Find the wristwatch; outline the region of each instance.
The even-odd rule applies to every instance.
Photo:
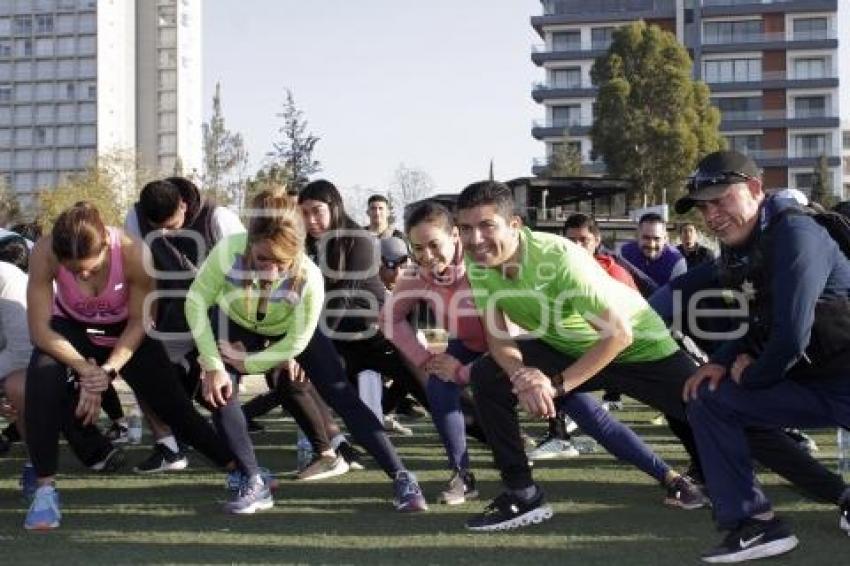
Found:
[[[105,372],[110,380],[111,381],[115,380],[119,375],[118,371],[114,368],[109,366],[104,365],[100,367],[105,371]]]

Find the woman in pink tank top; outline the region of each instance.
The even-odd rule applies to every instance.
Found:
[[[215,463],[227,469],[235,468],[235,460],[227,444],[195,409],[182,387],[161,343],[145,334],[153,318],[148,296],[156,287],[143,265],[144,244],[125,235],[120,229],[105,226],[97,209],[92,204],[81,202],[61,213],[55,222],[52,233],[38,241],[31,255],[28,289],[28,320],[34,351],[27,373],[25,417],[29,452],[38,480],[38,488],[24,524],[26,529],[45,530],[58,527],[60,516],[54,478],[58,463],[58,436],[65,423],[78,419],[86,426],[93,426],[100,414],[102,394],[119,373],[143,402],[179,435]]]

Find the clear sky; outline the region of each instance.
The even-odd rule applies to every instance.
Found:
[[[532,157],[544,154],[543,145],[530,136],[531,121],[543,114],[530,98],[531,84],[543,75],[530,61],[530,44],[542,42],[529,24],[529,17],[542,12],[540,0],[203,0],[204,121],[208,120],[215,81],[221,81],[224,113],[227,126],[245,137],[253,171],[261,164],[280,126],[279,112],[286,88],[292,89],[297,105],[303,110],[311,131],[320,138],[315,155],[323,165],[322,175],[342,188],[356,185],[385,190],[400,163],[427,171],[440,192],[456,192],[470,182],[487,176],[490,158],[494,159],[496,178],[506,179],[530,174]]]

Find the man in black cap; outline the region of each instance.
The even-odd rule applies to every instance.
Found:
[[[742,337],[728,340],[688,381],[683,392],[703,467],[718,526],[730,532],[719,545],[704,554],[703,561],[728,563],[782,554],[799,544],[787,525],[775,516],[754,475],[744,428],[750,426],[850,427],[850,261],[822,226],[790,199],[765,196],[758,168],[748,156],[732,151],[720,151],[703,158],[690,182],[688,194],[676,203],[676,212],[684,213],[696,206],[710,231],[721,241],[720,279],[726,287],[738,289],[749,305],[749,322]],[[850,494],[846,489],[839,499],[841,529],[850,532]]]

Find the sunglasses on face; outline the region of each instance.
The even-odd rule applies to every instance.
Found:
[[[405,255],[395,260],[390,260],[382,259],[382,265],[386,268],[392,270],[397,268],[402,267],[408,262],[409,256]]]
[[[723,171],[718,173],[708,174],[698,173],[689,178],[687,186],[688,190],[692,192],[700,190],[707,187],[721,185],[727,185],[742,182],[746,182],[755,178],[751,176],[737,171]]]

